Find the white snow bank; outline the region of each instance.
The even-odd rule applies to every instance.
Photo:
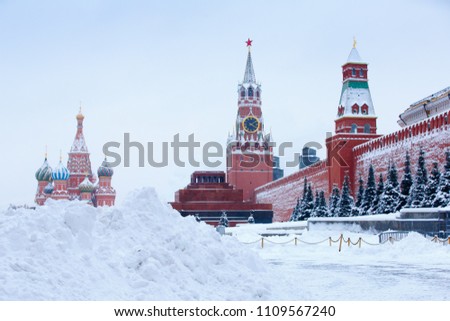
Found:
[[[35,210],[20,209],[14,210],[10,209],[0,212],[0,300],[254,300],[267,299],[270,293],[270,285],[263,280],[268,280],[265,264],[258,256],[231,237],[222,237],[211,227],[192,218],[183,218],[167,205],[159,201],[154,190],[149,187],[135,191],[130,195],[121,207],[103,208],[94,208],[81,202],[51,201]]]

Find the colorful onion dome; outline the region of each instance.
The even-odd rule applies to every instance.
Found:
[[[83,181],[82,181],[78,187],[81,193],[85,192],[92,193],[95,188],[95,186],[89,179],[87,175]]]
[[[105,159],[102,164],[98,169],[97,173],[99,177],[110,177],[112,176],[114,172],[113,170],[109,165],[105,156]]]
[[[49,165],[46,157],[44,161],[44,162],[40,168],[36,171],[35,176],[38,181],[50,181],[52,177],[52,169]]]
[[[69,171],[63,164],[61,160],[60,161],[57,167],[53,170],[52,174],[52,178],[54,181],[57,180],[68,180],[70,176],[70,172]]]
[[[47,194],[52,194],[53,190],[54,190],[54,186],[53,186],[52,182],[49,181],[49,182],[44,189],[44,193]]]

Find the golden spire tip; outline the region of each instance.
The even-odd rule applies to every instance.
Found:
[[[357,42],[355,35],[353,38],[353,48],[356,48]]]

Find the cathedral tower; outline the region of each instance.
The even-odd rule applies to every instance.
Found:
[[[68,157],[67,167],[70,173],[70,177],[67,184],[68,185],[67,189],[70,195],[70,199],[75,199],[80,197],[80,191],[78,187],[85,177],[87,172],[88,177],[92,183],[96,180],[92,177],[92,172],[90,158],[83,133],[83,126],[84,116],[81,112],[81,106],[80,110],[76,117],[77,123],[77,130],[75,138],[69,153],[69,159]]]
[[[252,42],[249,38],[246,43],[248,48],[248,53],[243,82],[238,85],[238,107],[235,125],[233,127],[235,132],[228,137],[227,146],[227,181],[238,189],[243,189],[244,201],[255,202],[254,190],[258,187],[272,181],[273,177],[271,137],[265,134],[264,125],[264,121],[261,108],[261,85],[256,82],[251,53],[251,48]]]
[[[97,173],[99,178],[97,187],[95,191],[95,198],[96,206],[113,206],[115,203],[116,191],[111,185],[111,181],[114,171],[109,165],[105,156],[105,159],[102,164],[98,169]]]

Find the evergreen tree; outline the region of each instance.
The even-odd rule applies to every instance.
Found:
[[[255,222],[255,220],[253,214],[253,210],[248,218],[248,220],[247,220],[249,224],[254,224]]]
[[[315,217],[317,216],[316,213],[317,208],[318,210],[320,200],[319,198],[319,194],[318,190],[315,191],[314,204],[313,209],[311,215],[311,217]]]
[[[223,211],[221,216],[219,220],[219,225],[221,225],[225,227],[228,227],[229,222],[227,216],[227,215],[225,211]]]
[[[343,184],[341,197],[337,206],[337,216],[340,217],[350,217],[352,214],[353,205],[354,205],[353,199],[350,193],[350,189],[349,176],[346,174],[344,178],[344,182]]]
[[[365,191],[364,189],[364,194],[362,203],[360,207],[361,209],[361,213],[362,215],[366,215],[370,214],[370,210],[374,204],[374,202],[377,196],[374,170],[372,164],[371,164],[369,168],[367,184]]]
[[[303,206],[299,215],[298,220],[301,221],[306,220],[310,217],[313,212],[314,208],[314,199],[311,184],[308,184],[307,191],[305,197],[305,201],[303,202]]]
[[[382,173],[380,173],[376,191],[376,196],[372,204],[372,209],[370,210],[372,214],[378,213],[378,209],[380,202],[381,195],[383,194],[384,190],[384,184],[383,177]]]
[[[440,179],[441,174],[440,173],[437,162],[433,162],[433,167],[429,176],[427,184],[425,188],[425,197],[422,203],[421,207],[428,208],[433,207],[434,200],[436,197],[438,191]]]
[[[330,197],[329,204],[329,217],[334,217],[338,216],[337,210],[339,201],[340,199],[340,193],[339,189],[335,183],[333,186],[332,193]]]
[[[377,213],[384,213],[384,214],[396,212],[400,199],[400,193],[398,181],[398,175],[395,164],[393,163],[389,166],[386,184],[384,185],[384,189],[382,195],[381,195]]]
[[[448,150],[445,152],[446,156],[446,163],[444,166],[444,171],[442,175],[440,177],[439,184],[436,195],[435,199],[433,201],[433,207],[442,207],[449,206],[450,204],[450,151]]]
[[[424,151],[420,148],[418,162],[418,166],[414,182],[411,189],[409,197],[408,196],[407,206],[413,208],[420,208],[425,198],[425,190],[427,183],[427,171],[425,165]]]
[[[364,195],[364,184],[361,173],[359,176],[359,186],[357,196],[357,200],[355,204],[356,207],[360,208],[362,204]]]
[[[397,209],[398,210],[406,206],[407,202],[413,182],[413,180],[410,167],[410,156],[407,150],[406,152],[404,166],[403,176],[400,185],[400,192],[401,192],[399,205]]]
[[[329,212],[328,207],[326,203],[324,191],[320,191],[318,198],[319,200],[317,208],[315,210],[315,216],[318,217],[325,217],[329,216]]]
[[[296,206],[294,208],[290,218],[290,221],[297,221],[298,219],[298,218],[300,211],[300,206],[301,202],[299,197],[297,200]]]

